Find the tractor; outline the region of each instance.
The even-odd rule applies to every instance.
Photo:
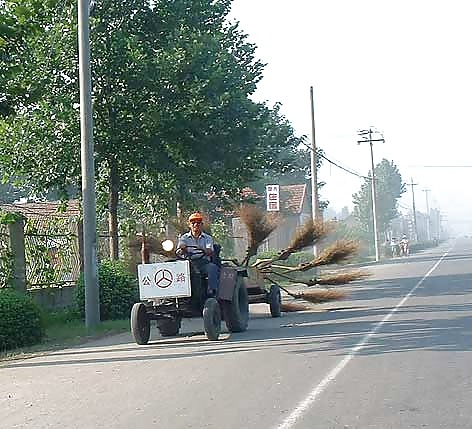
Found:
[[[248,290],[245,284],[245,278],[248,274],[246,267],[234,266],[225,262],[221,263],[220,284],[216,295],[208,292],[208,278],[199,270],[196,259],[205,257],[204,252],[195,248],[191,255],[184,255],[178,250],[174,252],[174,243],[170,240],[165,240],[161,247],[174,256],[163,262],[155,263],[146,263],[138,265],[138,277],[140,297],[140,302],[134,304],[131,311],[131,332],[137,344],[142,345],[149,343],[151,322],[155,321],[160,334],[165,337],[178,335],[181,327],[182,318],[202,317],[204,330],[208,340],[217,341],[221,332],[221,322],[224,320],[228,330],[232,332],[243,332],[248,328],[249,308]],[[214,249],[220,249],[216,244]]]

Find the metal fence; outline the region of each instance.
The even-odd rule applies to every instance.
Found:
[[[13,268],[13,256],[11,251],[8,225],[0,224],[0,288],[7,286],[12,274]]]
[[[52,216],[36,216],[27,219],[25,226],[26,282],[29,289],[70,286],[75,284],[80,274],[80,256],[78,234],[78,219],[74,217]]]

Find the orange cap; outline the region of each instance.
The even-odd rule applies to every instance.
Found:
[[[194,221],[198,222],[202,222],[203,220],[203,218],[201,214],[202,213],[196,212],[190,215],[188,219],[189,222],[194,222]]]

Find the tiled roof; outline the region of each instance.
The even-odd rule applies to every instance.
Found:
[[[80,216],[79,200],[68,200],[65,211],[59,210],[57,209],[62,208],[63,202],[32,202],[22,203],[0,204],[0,209],[9,212],[14,212],[23,214],[27,218],[51,216],[62,217],[76,217]]]
[[[280,195],[281,207],[286,210],[297,214],[301,213],[303,208],[303,204],[306,197],[306,192],[307,184],[297,184],[295,185],[284,185],[280,186]]]
[[[246,187],[241,190],[241,197],[244,199],[248,199],[250,198],[255,199],[259,199],[261,198],[253,189],[249,187]]]

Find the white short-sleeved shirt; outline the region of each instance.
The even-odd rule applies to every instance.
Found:
[[[214,251],[213,240],[211,236],[207,234],[202,232],[200,236],[197,238],[192,235],[190,231],[180,236],[177,247],[181,248],[181,245],[190,246],[194,246],[201,249]],[[191,247],[187,249],[187,253],[190,255],[192,254],[194,249]]]

